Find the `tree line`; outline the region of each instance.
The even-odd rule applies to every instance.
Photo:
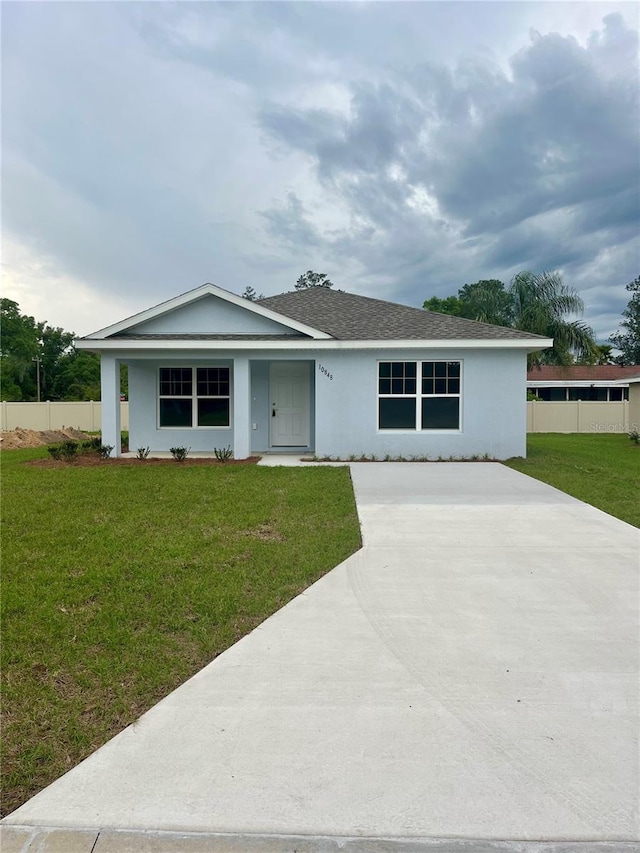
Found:
[[[530,365],[543,364],[568,365],[573,363],[590,364],[640,364],[640,277],[625,287],[632,295],[620,323],[620,330],[612,335],[607,343],[598,343],[591,328],[576,316],[582,315],[585,303],[576,291],[564,283],[560,274],[556,272],[535,273],[524,271],[515,275],[508,286],[498,279],[487,279],[463,285],[456,295],[428,298],[423,305],[425,309],[533,333],[555,339],[553,348],[532,354],[529,360]],[[613,356],[613,348],[619,349],[619,355]]]
[[[560,275],[554,272],[538,274],[522,271],[514,277],[508,286],[498,279],[487,279],[463,285],[456,295],[428,298],[423,305],[425,309],[538,334],[555,339],[553,349],[533,354],[531,364],[605,364],[609,363],[640,364],[640,276],[625,286],[631,297],[622,315],[619,330],[610,337],[608,343],[598,345],[589,326],[575,317],[585,309],[578,293],[564,284]],[[100,360],[97,354],[75,350],[73,344],[74,334],[21,313],[18,303],[3,297],[0,301],[0,399],[10,401],[58,400],[67,401],[100,400]],[[309,270],[297,279],[295,290],[311,287],[334,287],[326,275]],[[251,300],[262,298],[249,286],[242,295]],[[126,368],[122,368],[122,390],[126,394]],[[619,351],[619,355],[613,356],[613,347]]]
[[[21,313],[17,303],[7,298],[1,298],[0,305],[1,334],[0,341],[0,393],[3,401],[65,400],[100,400],[100,360],[97,354],[74,350],[73,345],[74,333],[37,321],[31,316]]]

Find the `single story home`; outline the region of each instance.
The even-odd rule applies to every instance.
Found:
[[[640,373],[640,366],[635,365],[580,365],[558,366],[543,365],[531,369],[527,376],[527,390],[542,400],[554,402],[575,401],[591,401],[606,402],[629,400],[629,384],[627,379]]]
[[[457,457],[487,454],[495,459],[526,455],[526,354],[552,346],[552,339],[322,287],[315,287],[251,301],[211,284],[206,284],[76,341],[76,348],[101,353],[102,440],[120,454],[120,364],[128,365],[130,447],[164,451],[179,445],[203,452],[230,446],[236,459],[272,452],[298,452],[345,458],[351,455]]]

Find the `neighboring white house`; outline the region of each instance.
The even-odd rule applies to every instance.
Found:
[[[252,302],[213,285],[209,283],[76,341],[76,348],[101,353],[103,442],[120,450],[120,363],[129,366],[129,443],[132,448],[149,446],[154,452],[184,445],[201,452],[231,446],[236,459],[267,452],[300,451],[346,458],[352,454],[446,457],[490,454],[494,459],[526,455],[526,355],[553,345],[549,338],[324,288],[309,288]]]

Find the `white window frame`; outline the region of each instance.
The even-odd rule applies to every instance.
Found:
[[[156,398],[157,402],[157,429],[162,430],[232,430],[233,418],[233,371],[231,365],[225,364],[174,365],[160,365],[157,370]],[[160,399],[188,399],[192,401],[192,426],[163,426],[160,422]],[[229,395],[197,395],[197,370],[201,368],[227,369],[229,373]],[[199,399],[229,399],[229,424],[217,426],[198,425],[198,403]],[[192,395],[172,395],[160,394],[161,373],[162,369],[190,369],[192,373]]]
[[[462,432],[462,407],[463,385],[463,359],[455,358],[448,359],[438,358],[415,359],[405,358],[379,358],[376,364],[376,432],[383,434],[457,434]],[[459,386],[458,393],[422,394],[422,366],[426,363],[430,364],[443,363],[456,363],[460,365]],[[412,394],[404,394],[392,393],[384,394],[380,393],[380,363],[414,363],[416,367],[416,392]],[[458,410],[458,427],[449,429],[431,429],[422,427],[422,400],[435,398],[455,398],[459,399]],[[415,399],[415,428],[380,428],[380,413],[379,400],[391,398]]]

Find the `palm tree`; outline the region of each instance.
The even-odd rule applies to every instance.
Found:
[[[514,328],[552,338],[554,342],[553,349],[529,355],[529,367],[544,364],[570,365],[576,357],[587,360],[597,357],[593,330],[582,321],[566,319],[571,315],[582,314],[584,307],[583,301],[577,292],[563,283],[561,275],[556,272],[544,272],[540,274],[524,271],[514,276],[508,289],[512,299],[513,323]]]

